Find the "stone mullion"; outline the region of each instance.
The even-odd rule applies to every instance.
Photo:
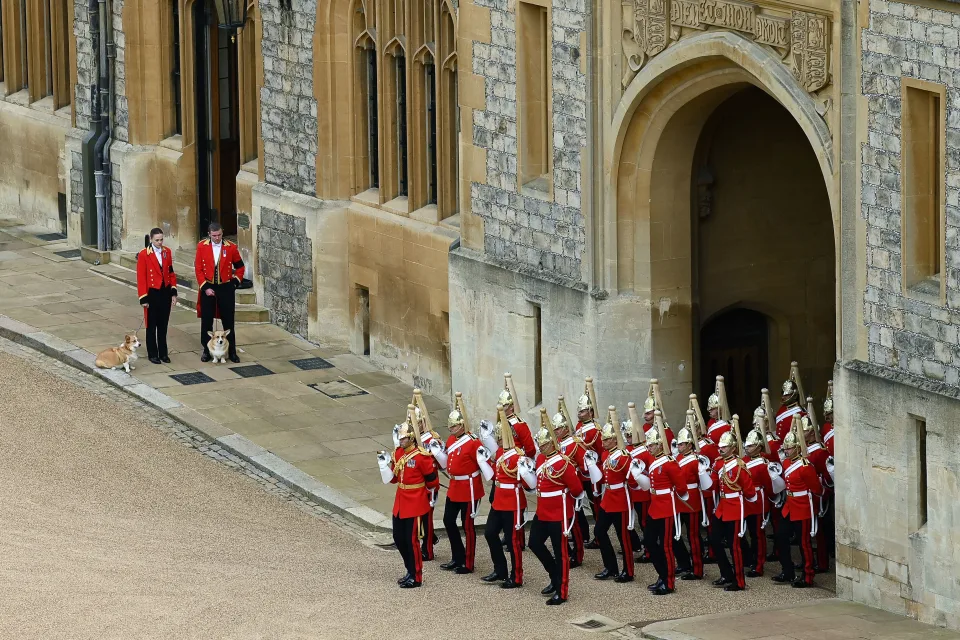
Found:
[[[72,22],[69,8],[70,4],[62,0],[45,0],[50,2],[51,28],[52,40],[51,44],[54,108],[58,109],[71,104],[72,100],[70,89],[71,80],[69,34],[72,29]]]
[[[44,48],[44,44],[46,37],[45,31],[43,5],[48,0],[27,0],[27,45],[28,69],[29,101],[32,103],[44,98],[46,90],[46,62]]]
[[[15,93],[23,88],[26,82],[22,69],[21,59],[26,53],[23,49],[19,35],[19,31],[21,7],[19,1],[5,0],[2,5],[4,32],[3,44],[4,50],[4,78],[7,95]]]
[[[384,203],[394,198],[398,192],[397,181],[396,101],[396,59],[385,51],[386,45],[394,35],[391,29],[386,28],[385,21],[382,17],[388,15],[388,10],[378,12],[377,20],[378,24],[377,62],[379,66],[378,73],[378,107],[380,182],[380,202]],[[389,3],[394,0],[382,0]]]

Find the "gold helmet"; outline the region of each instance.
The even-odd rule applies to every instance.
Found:
[[[749,431],[744,442],[744,446],[747,448],[758,446],[763,447],[765,439],[759,429],[754,428]]]
[[[404,422],[398,425],[398,439],[410,438],[414,438],[414,430],[412,426],[409,421],[405,420]]]
[[[798,394],[797,388],[795,383],[791,380],[786,380],[782,386],[782,395],[791,397]]]
[[[795,432],[790,430],[785,436],[782,444],[782,448],[786,450],[791,449],[797,448],[799,445],[799,441]]]
[[[757,424],[759,420],[760,421],[766,421],[766,412],[763,406],[758,406],[753,413],[753,424]]]
[[[514,401],[510,391],[508,389],[504,389],[499,393],[497,403],[505,406],[512,405]]]
[[[823,411],[825,415],[833,412],[833,382],[831,379],[827,384],[827,392],[826,397],[824,401],[823,407]]]
[[[559,412],[553,416],[551,420],[551,424],[554,430],[559,429],[565,428],[569,429],[570,425],[567,419],[563,413]]]
[[[578,399],[578,403],[577,405],[578,411],[591,410],[594,408],[592,405],[591,399],[587,393],[583,393]]]
[[[737,443],[736,439],[732,432],[733,431],[726,431],[720,438],[718,445],[720,448],[729,447],[736,447]]]
[[[654,428],[651,428],[646,432],[645,441],[646,446],[660,445],[664,445],[664,440],[662,439],[658,430]]]
[[[708,397],[707,406],[708,410],[717,409],[720,407],[720,399],[718,393],[713,393]]]
[[[554,430],[553,422],[547,416],[546,408],[541,407],[540,412],[541,426],[536,435],[536,439],[537,445],[541,448],[548,444],[552,444],[558,452],[560,448]],[[565,423],[562,414],[557,414],[561,419]],[[557,415],[554,419],[556,422]]]
[[[655,445],[661,445],[663,454],[669,455],[669,449],[667,446],[668,441],[665,429],[665,423],[661,412],[658,408],[654,414],[653,428],[648,429],[646,436],[646,443],[648,446]]]
[[[805,415],[800,418],[800,425],[804,433],[805,434],[814,432],[815,427],[809,416]]]
[[[562,428],[564,427],[571,428],[574,423],[570,416],[570,415],[566,406],[564,396],[560,395],[558,398],[558,404],[557,415],[562,416],[563,420],[562,424],[558,425],[554,423],[554,428]],[[556,419],[556,414],[553,418]]]
[[[453,428],[457,426],[462,426],[466,423],[463,415],[459,409],[454,409],[449,413],[447,423],[449,428]]]
[[[654,399],[652,396],[648,396],[644,402],[644,413],[652,411],[656,410],[656,404]]]
[[[606,422],[603,426],[600,433],[601,439],[605,440],[616,437],[619,430],[619,427],[610,422]]]
[[[682,427],[678,433],[674,441],[678,444],[689,444],[693,445],[695,443],[695,439],[691,431],[688,427]]]

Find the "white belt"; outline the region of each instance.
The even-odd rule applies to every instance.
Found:
[[[480,474],[480,470],[478,470],[468,475],[458,476],[452,476],[452,479],[460,481],[469,480],[476,477]]]
[[[612,490],[622,488],[624,487],[624,483],[617,483],[619,484],[607,485],[607,488]]]
[[[666,495],[670,494],[674,490],[670,489],[661,489],[659,490],[654,490],[653,494],[654,493],[657,495]]]
[[[725,493],[724,492],[723,497],[729,499],[734,499],[738,498],[741,494],[738,492],[734,493]]]
[[[538,497],[547,498],[560,496],[567,492],[565,490],[559,490],[555,491],[545,492],[538,494]]]
[[[696,483],[692,483],[694,484],[688,484],[687,487],[688,490],[698,489],[699,485]]]
[[[470,517],[474,519],[476,518],[477,501],[474,494],[474,483],[470,482],[470,494],[471,498],[470,503]],[[452,476],[451,479],[459,481],[466,481],[479,476],[480,472],[478,468],[478,470],[468,475],[458,476]]]
[[[515,484],[511,484],[503,483],[498,482],[496,486],[501,489],[510,490],[515,489],[516,485]]]
[[[740,531],[738,535],[742,538],[746,534],[745,517],[745,508],[743,496],[741,492],[727,493],[725,492],[721,495],[726,499],[739,499],[740,509]]]
[[[808,490],[803,490],[805,491],[793,492],[789,492],[788,490],[788,496],[793,497],[803,497],[808,495]]]

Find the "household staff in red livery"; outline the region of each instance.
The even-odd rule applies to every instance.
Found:
[[[719,389],[723,386],[724,382],[723,376],[716,376],[716,383],[717,390],[708,397],[707,407],[710,418],[707,423],[707,433],[713,441],[718,443],[720,439],[723,435],[731,430],[731,426],[727,419],[722,415],[723,411],[720,398],[721,395]]]
[[[541,427],[536,436],[540,452],[534,466],[525,461],[519,463],[520,475],[528,487],[537,489],[537,510],[532,523],[529,542],[530,549],[537,556],[550,578],[550,582],[540,593],[553,596],[546,603],[553,606],[563,604],[569,596],[569,573],[570,569],[568,539],[574,524],[574,513],[582,507],[581,503],[585,496],[575,463],[561,453],[554,429],[554,424],[566,423],[566,417],[558,413],[550,423],[547,418],[546,410],[541,407]],[[547,549],[546,542],[549,538],[554,553]]]
[[[646,432],[646,447],[653,459],[648,468],[648,475],[650,480],[651,504],[644,533],[644,543],[649,550],[659,579],[647,588],[655,595],[671,594],[675,588],[675,562],[673,544],[679,537],[679,514],[683,505],[689,506],[685,479],[679,466],[667,453],[669,446],[660,410],[655,410],[654,426]]]
[[[161,228],[153,228],[150,233],[148,246],[137,255],[137,285],[139,301],[144,310],[144,321],[146,328],[146,342],[149,361],[154,364],[170,363],[166,338],[170,314],[177,301],[177,279],[173,266],[172,250],[163,245],[164,237]]]
[[[495,426],[482,422],[480,432],[484,446],[477,451],[478,462],[485,480],[494,480],[494,497],[485,527],[485,536],[494,566],[493,572],[481,579],[485,582],[502,581],[501,588],[508,589],[520,587],[523,583],[522,533],[527,502],[519,474],[519,464],[524,459],[528,467],[533,461],[524,455],[524,450],[517,445],[504,406],[497,404],[498,419]],[[511,560],[509,574],[500,537],[503,532]]]
[[[640,418],[634,402],[628,402],[628,420],[624,422],[623,427],[627,443],[627,449],[632,459],[637,462],[638,472],[644,475],[653,459],[645,447],[645,436],[643,432],[643,423]],[[632,492],[633,506],[638,524],[634,529],[645,530],[651,497],[649,490],[649,481],[647,477],[646,487],[641,490]],[[643,550],[637,561],[641,563],[650,563],[651,559],[648,551],[638,537],[632,539],[637,550]]]
[[[827,530],[833,528],[833,522],[827,518],[828,510],[833,498],[832,482],[827,466],[830,455],[823,445],[818,426],[815,421],[815,411],[812,398],[808,398],[808,415],[801,419],[801,427],[807,449],[807,458],[816,470],[823,489],[816,501],[818,522],[816,541],[816,553],[815,572],[820,573],[826,572],[829,567],[829,554],[828,549],[833,543],[833,536],[828,540]]]
[[[681,470],[689,493],[688,506],[683,506],[680,510],[681,524],[686,527],[689,546],[689,554],[682,540],[677,541],[675,554],[678,564],[677,572],[681,574],[681,580],[701,580],[704,575],[702,540],[700,527],[709,524],[706,502],[703,493],[712,487],[712,479],[710,475],[710,462],[706,457],[699,454],[695,412],[687,409],[685,425],[678,433],[675,441],[677,445],[677,463]]]
[[[812,587],[815,573],[812,542],[817,530],[817,513],[815,507],[815,497],[823,491],[816,469],[806,458],[805,441],[801,434],[801,418],[794,416],[792,429],[784,436],[782,447],[785,457],[784,479],[786,484],[787,498],[782,510],[783,518],[776,532],[776,544],[782,572],[773,577],[773,581],[782,583],[791,582],[794,588]],[[794,535],[801,546],[803,573],[798,579],[795,575],[795,568],[791,553],[791,539]]]
[[[605,568],[594,577],[599,580],[614,578],[617,583],[632,582],[634,578],[632,533],[635,527],[635,518],[632,494],[640,489],[631,472],[633,459],[626,449],[615,409],[612,405],[608,410],[608,418],[600,433],[604,450],[599,463],[604,477],[601,508],[596,525],[596,534]],[[618,569],[617,557],[609,536],[609,530],[612,525],[615,529],[624,556],[624,567],[622,572]]]
[[[711,541],[722,576],[713,582],[714,586],[723,587],[727,591],[742,591],[745,587],[745,580],[742,539],[746,532],[747,504],[757,502],[757,493],[751,474],[741,458],[743,454],[738,421],[738,416],[734,415],[730,430],[720,438],[719,447],[721,457],[715,463],[713,473],[719,496],[717,510],[719,525],[714,528]],[[727,558],[725,545],[730,548],[731,559]]]
[[[202,352],[201,361],[208,362],[211,358],[207,346],[214,323],[214,317],[220,318],[224,332],[228,331],[227,337],[229,345],[228,356],[231,362],[239,362],[236,349],[236,333],[234,324],[235,306],[235,292],[242,282],[245,267],[237,245],[223,238],[223,230],[218,223],[210,223],[208,233],[209,237],[197,245],[195,264],[195,272],[198,288],[197,313],[201,320],[201,329],[200,333]]]
[[[473,572],[476,552],[476,531],[474,522],[480,500],[484,494],[477,453],[482,444],[479,437],[471,433],[466,422],[466,413],[462,395],[458,391],[455,401],[455,409],[447,416],[450,435],[444,448],[437,440],[430,443],[429,449],[441,468],[449,474],[450,479],[443,516],[444,525],[451,548],[452,558],[449,562],[440,565],[442,569],[451,570],[458,574],[468,574]],[[465,533],[462,537],[457,523],[459,517]]]
[[[793,417],[807,415],[801,404],[804,398],[802,386],[800,381],[798,364],[795,360],[791,365],[790,376],[782,385],[781,407],[776,416],[776,430],[777,439],[782,441],[791,428]]]
[[[386,484],[397,484],[397,489],[393,511],[393,533],[394,541],[403,559],[406,572],[397,582],[402,589],[420,587],[422,583],[422,558],[419,552],[419,541],[423,531],[423,518],[429,513],[430,491],[435,491],[440,484],[433,458],[422,446],[418,432],[414,425],[414,407],[410,404],[406,421],[398,428],[399,446],[391,456],[382,451],[377,455],[382,481]]]

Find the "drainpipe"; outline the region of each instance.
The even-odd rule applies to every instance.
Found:
[[[108,86],[109,64],[107,53],[108,27],[108,16],[109,6],[106,0],[98,0],[99,28],[100,34],[98,52],[99,67],[98,82],[101,130],[94,147],[95,194],[97,217],[97,246],[100,251],[110,251],[112,237],[107,184],[108,176],[104,169],[104,150],[111,136],[110,123],[110,104],[111,98]],[[107,124],[104,128],[104,120]]]
[[[112,206],[112,170],[111,151],[114,140],[113,135],[115,128],[115,111],[116,95],[115,91],[116,47],[114,36],[112,8],[113,0],[105,0],[106,32],[104,37],[107,62],[107,92],[106,113],[108,125],[108,136],[104,146],[103,155],[104,190],[106,196],[107,230],[108,245],[112,245],[112,220],[114,213]]]
[[[95,174],[100,165],[98,163],[97,144],[103,132],[103,124],[100,118],[100,102],[99,83],[90,85],[90,128],[84,136],[81,145],[83,196],[83,244],[100,246],[99,219],[97,201],[95,197]],[[98,51],[101,37],[100,22],[100,12],[98,0],[88,0],[89,25],[92,48],[94,52]]]

